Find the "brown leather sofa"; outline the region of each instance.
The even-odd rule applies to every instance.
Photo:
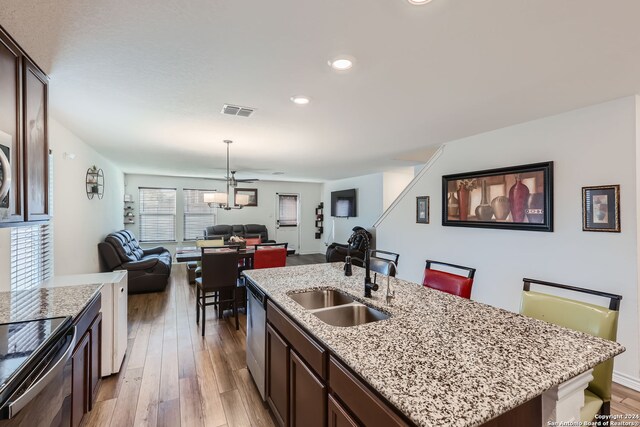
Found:
[[[148,249],[142,249],[134,235],[126,229],[109,234],[104,241],[97,245],[102,262],[103,271],[128,270],[128,294],[164,291],[166,287],[171,272],[172,260],[171,252],[161,246]]]
[[[216,239],[223,238],[226,243],[232,236],[247,237],[260,237],[263,244],[264,243],[275,243],[275,240],[269,240],[268,231],[267,226],[260,224],[248,224],[244,225],[218,225],[206,227],[204,231],[204,235],[205,239]]]

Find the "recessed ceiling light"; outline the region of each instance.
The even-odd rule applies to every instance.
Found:
[[[328,62],[329,65],[334,69],[338,71],[345,71],[350,69],[354,66],[353,65],[354,60],[350,58],[342,56],[329,61]]]
[[[428,3],[432,1],[433,0],[408,0],[408,2],[414,5],[423,5]]]
[[[310,101],[310,99],[308,97],[304,96],[294,96],[290,98],[293,103],[300,105],[305,105],[309,103]]]

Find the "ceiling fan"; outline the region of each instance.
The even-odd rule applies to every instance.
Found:
[[[211,207],[219,207],[226,210],[237,209],[242,209],[243,206],[249,204],[249,196],[245,194],[239,194],[234,196],[232,202],[230,188],[236,188],[239,183],[246,182],[248,183],[258,181],[260,179],[236,179],[235,176],[236,171],[230,171],[230,165],[229,146],[234,141],[228,140],[224,140],[224,143],[227,144],[227,154],[226,158],[227,162],[226,174],[226,178],[211,178],[213,180],[226,182],[226,193],[219,192],[205,193],[203,196],[203,200]]]
[[[227,151],[226,158],[227,162],[226,173],[226,178],[212,178],[212,180],[228,182],[227,183],[228,186],[234,188],[238,186],[238,183],[250,183],[255,182],[260,180],[258,179],[238,179],[234,176],[237,171],[233,170],[234,171],[230,170],[230,161],[229,146],[234,142],[230,140],[226,140],[222,141],[227,145]]]

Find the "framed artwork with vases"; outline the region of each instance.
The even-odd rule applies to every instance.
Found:
[[[620,219],[620,185],[606,185],[602,186],[582,187],[583,198],[583,206],[582,210],[583,222],[583,231],[616,232],[621,232]]]
[[[442,226],[474,227],[553,232],[553,161],[539,163],[448,175],[442,176]]]

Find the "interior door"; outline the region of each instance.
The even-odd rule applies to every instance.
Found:
[[[300,238],[299,214],[300,212],[300,198],[299,194],[292,194],[276,193],[276,235],[275,240],[279,243],[288,243],[288,249],[292,249],[299,254]]]

